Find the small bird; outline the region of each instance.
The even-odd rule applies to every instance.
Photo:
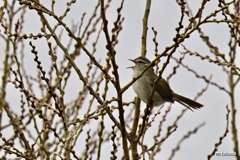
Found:
[[[174,103],[174,101],[176,101],[191,110],[194,109],[198,109],[203,107],[203,105],[199,103],[188,98],[173,92],[168,83],[162,78],[160,78],[155,87],[155,90],[152,97],[153,105],[154,106],[158,106],[163,104],[166,102]],[[153,67],[149,67],[149,69],[137,80],[133,83],[133,88],[138,97],[145,103],[147,104],[148,103],[155,81],[158,77],[154,72],[154,71]],[[131,61],[135,63],[135,66],[130,67],[128,67],[133,69],[133,78],[138,77],[145,68],[145,67],[151,63],[147,58],[141,56],[133,60],[129,59]]]

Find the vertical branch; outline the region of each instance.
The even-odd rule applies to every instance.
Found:
[[[7,77],[9,72],[9,59],[10,43],[10,37],[7,37],[5,40],[6,44],[5,45],[5,56],[3,64],[4,64],[3,67],[3,73],[2,78],[1,91],[0,95],[3,100],[4,100],[6,93],[5,93],[7,81]],[[6,4],[4,4],[9,6],[9,13],[6,15],[9,15],[9,22],[8,27],[7,25],[5,29],[6,31],[4,32],[11,32],[13,23],[12,20],[14,16],[14,3],[15,5],[14,0],[12,4],[13,5]],[[1,104],[0,107],[0,125],[1,127],[2,118],[2,114],[3,108],[2,110],[3,106]],[[7,1],[4,2],[7,3]]]
[[[236,117],[236,111],[237,113],[235,102],[235,89],[238,80],[235,80],[234,75],[235,77],[235,69],[231,68],[229,74],[229,81],[230,93],[232,116],[231,127],[232,125],[232,136],[234,147],[234,152],[236,153],[236,157],[240,158],[239,148],[239,144],[237,128]],[[237,48],[239,41],[237,37],[235,36],[239,34],[239,25],[237,25],[237,27],[232,28],[231,26],[231,39],[229,43],[230,53],[229,51],[230,62],[231,64],[235,64],[236,62],[235,63],[237,52]],[[239,18],[239,1],[238,1],[234,4],[235,9],[235,13]]]
[[[123,105],[122,100],[122,95],[120,83],[119,78],[118,70],[118,66],[115,59],[116,52],[113,47],[113,43],[110,37],[108,30],[108,21],[107,21],[105,13],[104,0],[101,0],[101,15],[103,23],[103,29],[107,43],[106,47],[109,52],[108,54],[109,54],[113,68],[113,72],[112,72],[115,77],[114,85],[117,92],[118,101],[119,118],[121,127],[120,128],[122,136],[122,140],[124,153],[124,159],[129,159],[129,152],[127,138],[127,134],[125,126],[124,113]],[[122,3],[123,5],[123,2]],[[121,11],[121,8],[120,9]]]
[[[146,56],[147,48],[147,37],[148,23],[148,19],[150,11],[151,4],[151,0],[147,0],[146,2],[146,6],[143,19],[142,22],[143,20],[143,26],[142,37],[142,41],[141,46],[142,44],[141,52],[141,56],[145,56],[144,57]]]
[[[239,146],[237,129],[236,118],[236,113],[235,98],[235,88],[236,86],[234,80],[234,69],[231,68],[231,71],[229,73],[229,81],[230,95],[232,115],[232,121],[231,121],[233,141],[234,145],[234,152],[236,153],[236,157],[240,157],[239,152]],[[234,40],[233,44],[230,46],[231,50],[230,51],[230,63],[234,63],[236,56],[235,58],[237,42]]]
[[[132,158],[135,159],[139,159],[139,155],[138,153],[137,146],[139,139],[136,134],[139,122],[140,114],[140,99],[138,98],[136,99],[135,108],[134,117],[132,125],[131,135],[130,144],[131,142],[132,152]],[[151,4],[151,0],[147,0],[144,14],[142,21],[143,21],[142,37],[141,46],[142,46],[141,51],[141,56],[146,56],[147,46],[147,37],[148,23],[148,19],[150,11]]]
[[[231,121],[233,141],[234,145],[234,152],[236,153],[236,157],[240,157],[239,152],[239,146],[237,129],[236,118],[236,113],[237,109],[236,111],[235,100],[235,93],[234,95],[235,89],[233,75],[232,71],[229,76],[229,81],[230,93],[231,93],[230,95],[232,115],[232,121]]]

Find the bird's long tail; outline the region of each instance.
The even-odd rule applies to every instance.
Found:
[[[192,109],[199,109],[203,107],[203,106],[202,104],[197,102],[185,97],[178,94],[174,93],[173,97],[174,101],[176,101],[181,104],[188,108],[189,109],[193,111]]]

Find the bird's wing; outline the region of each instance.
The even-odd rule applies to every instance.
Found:
[[[161,97],[167,101],[174,103],[172,102],[174,102],[173,97],[173,92],[170,87],[168,83],[162,78],[157,82],[155,89],[155,90]],[[150,84],[153,88],[156,79],[158,78],[156,77],[155,76],[154,81],[153,79],[150,83]]]

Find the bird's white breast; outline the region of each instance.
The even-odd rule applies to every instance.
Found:
[[[152,86],[148,83],[148,79],[145,74],[143,76],[138,79],[138,80],[133,83],[133,88],[137,95],[143,102],[147,104],[152,91]],[[165,102],[160,95],[156,92],[154,92],[153,99],[154,100],[153,103],[154,106],[158,106],[164,103]],[[137,71],[135,70],[133,74],[133,78],[138,77],[141,72],[142,71]]]

